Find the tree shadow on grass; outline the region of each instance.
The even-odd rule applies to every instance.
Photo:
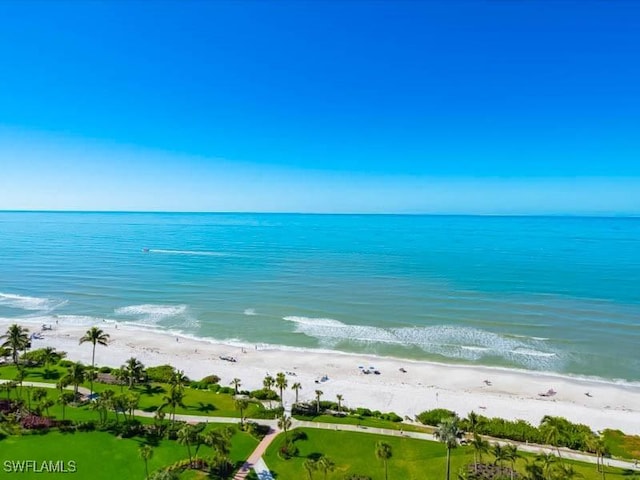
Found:
[[[214,411],[218,409],[214,404],[208,403],[198,402],[198,406],[196,407],[190,407],[200,412],[203,412],[208,413]]]

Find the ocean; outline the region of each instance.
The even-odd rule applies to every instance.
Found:
[[[625,382],[640,382],[640,218],[357,215],[0,212],[0,318],[40,324],[98,325],[102,322],[119,322],[167,333],[241,344],[298,349],[319,349],[531,370]]]

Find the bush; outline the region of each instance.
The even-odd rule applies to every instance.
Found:
[[[455,412],[445,409],[434,409],[425,411],[416,416],[417,420],[423,424],[433,426],[438,426],[444,419],[456,416]]]
[[[108,374],[112,372],[112,368],[107,366],[103,366],[98,369],[99,373],[103,373]]]
[[[220,377],[216,375],[212,374],[207,376],[203,378],[200,382],[207,385],[216,384],[220,383]]]
[[[288,441],[281,446],[279,450],[279,456],[285,460],[287,460],[294,456],[298,454],[298,448],[292,441]]]
[[[161,366],[150,367],[146,368],[145,372],[149,381],[163,383],[170,383],[172,377],[175,371],[174,367],[170,365],[159,365]]]
[[[217,393],[220,391],[221,387],[219,384],[212,384],[208,386],[209,390],[210,390],[215,393]]]
[[[388,412],[390,413],[382,414],[380,417],[381,419],[393,422],[400,422],[403,420],[402,417],[398,415],[394,412]]]
[[[218,391],[219,393],[224,394],[235,395],[235,389],[231,387],[226,387],[226,386],[224,387],[220,387]]]
[[[280,398],[275,391],[269,389],[263,388],[264,389],[255,390],[250,392],[250,397],[260,400],[277,400]]]
[[[245,422],[244,427],[243,427],[245,431],[257,439],[260,440],[266,436],[270,430],[270,427],[265,425],[261,425],[256,422],[248,421],[250,422]]]
[[[364,475],[354,474],[348,474],[344,477],[345,479],[346,480],[372,480],[372,478],[368,476]]]
[[[371,417],[372,415],[372,411],[366,408],[357,408],[355,414],[362,417]]]
[[[77,422],[76,425],[76,430],[82,432],[86,432],[93,431],[96,429],[96,425],[94,421],[92,420],[88,421]]]
[[[280,417],[284,413],[284,409],[282,407],[278,407],[273,409],[260,409],[256,412],[253,413],[252,417],[258,419],[274,419]]]
[[[308,438],[307,433],[301,430],[296,429],[290,432],[290,438],[292,442],[307,440]]]
[[[63,359],[58,362],[58,366],[65,368],[68,368],[72,366],[75,362],[69,360]]]

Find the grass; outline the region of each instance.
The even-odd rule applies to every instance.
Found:
[[[627,435],[620,431],[607,429],[603,433],[605,444],[612,456],[625,458],[633,460],[640,458],[640,436],[634,435]]]
[[[399,430],[426,433],[431,433],[435,430],[431,427],[409,424],[401,422],[393,422],[388,420],[384,420],[372,417],[365,417],[352,415],[344,416],[323,415],[313,416],[304,416],[294,415],[294,418],[305,421],[327,423],[355,425],[359,425],[363,427],[391,429],[392,430],[401,431]]]
[[[303,466],[304,460],[324,454],[334,461],[336,466],[335,471],[327,474],[327,480],[343,480],[346,474],[357,474],[370,476],[374,479],[384,479],[383,465],[375,456],[375,443],[382,440],[391,445],[394,454],[389,463],[389,478],[444,478],[446,465],[446,449],[442,444],[429,441],[352,432],[311,429],[302,429],[306,434],[308,439],[295,442],[299,449],[299,455],[289,460],[282,460],[277,452],[284,442],[284,438],[281,434],[271,445],[263,458],[277,479],[308,478]],[[473,460],[473,452],[471,447],[460,447],[451,452],[451,478],[455,478],[458,471]],[[585,480],[600,480],[601,476],[593,465],[569,461]],[[607,478],[629,478],[622,470],[607,468]],[[517,470],[523,470],[527,458],[531,459],[533,455],[523,454],[523,458],[516,463]],[[313,478],[324,478],[323,472],[316,472]]]
[[[37,434],[18,436],[9,436],[0,442],[0,465],[4,465],[4,461],[34,460],[38,462],[47,461],[75,461],[77,466],[76,478],[90,478],[94,480],[110,480],[115,478],[128,479],[143,479],[145,475],[144,464],[139,455],[138,450],[143,441],[139,439],[122,439],[105,432],[93,432],[66,434],[52,432],[43,435]],[[164,440],[153,450],[153,457],[149,462],[149,472],[170,465],[177,461],[187,458],[186,448],[172,441]],[[233,463],[241,464],[257,446],[258,441],[245,432],[236,432],[232,439],[230,458]],[[19,473],[21,479],[42,478],[43,473]],[[48,478],[65,478],[70,474],[56,473],[44,474]],[[210,456],[210,447],[202,446],[198,455],[203,456]],[[197,476],[185,476],[184,478],[202,478]]]
[[[183,401],[185,407],[176,407],[176,414],[228,417],[239,418],[239,411],[235,409],[233,395],[218,393],[208,390],[200,390],[186,387],[184,391],[185,395]],[[134,393],[140,395],[139,409],[151,412],[156,410],[163,404],[165,396],[169,389],[169,385],[160,383],[152,383],[148,386],[138,385],[131,389],[126,386],[122,388],[117,385],[110,385],[94,382],[93,389],[99,393],[110,389],[117,393]],[[66,373],[66,369],[57,366],[46,369],[42,367],[26,368],[24,381],[51,383],[53,385]],[[7,379],[16,379],[17,369],[14,365],[5,365],[0,368],[0,378]],[[259,412],[264,410],[263,406],[256,402],[250,402],[248,409],[244,411],[245,417],[259,417]],[[81,386],[89,388],[89,382],[84,382]],[[164,411],[168,414],[169,410],[166,406]],[[15,390],[11,393],[15,397]],[[51,379],[52,375],[57,377]]]

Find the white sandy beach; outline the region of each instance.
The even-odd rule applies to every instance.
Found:
[[[244,348],[180,337],[109,323],[97,325],[111,335],[110,346],[96,348],[96,364],[117,367],[133,355],[147,366],[170,364],[184,371],[191,378],[196,380],[210,374],[218,374],[227,386],[234,377],[242,379],[242,388],[252,390],[262,387],[262,381],[267,373],[291,372],[288,383],[301,382],[300,401],[315,399],[315,390],[322,390],[324,399],[335,400],[337,394],[343,394],[345,405],[351,407],[362,406],[372,410],[391,411],[412,418],[422,411],[438,407],[452,409],[462,416],[473,410],[483,415],[526,420],[536,425],[544,415],[556,415],[591,426],[595,431],[607,428],[619,429],[630,434],[640,434],[640,387],[551,375],[473,366],[456,366],[373,356],[267,348],[247,344]],[[91,363],[91,348],[89,344],[79,345],[78,341],[88,327],[54,325],[52,330],[42,332],[43,339],[33,341],[33,348],[51,346],[68,353],[68,359]],[[374,366],[382,375],[364,375],[358,366]],[[231,355],[237,359],[236,363],[220,360],[219,355]],[[285,402],[294,402],[295,394],[290,390],[285,393]],[[541,397],[537,395],[550,389],[558,393],[552,397]],[[40,326],[23,323],[32,332],[40,332]],[[12,322],[2,320],[0,326],[3,333]],[[328,376],[328,381],[314,383],[324,375]]]

